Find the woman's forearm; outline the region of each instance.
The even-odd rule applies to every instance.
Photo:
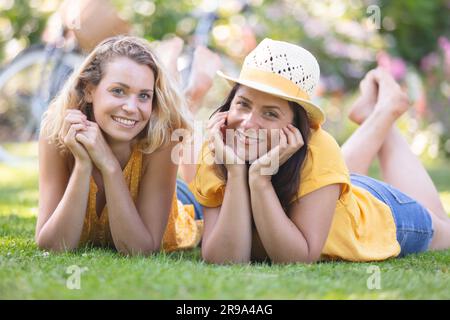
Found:
[[[252,221],[246,168],[242,168],[245,170],[232,170],[228,171],[228,176],[224,198],[219,215],[213,230],[207,240],[202,246],[202,253],[205,260],[212,263],[246,263],[250,261],[251,256],[252,234]]]
[[[145,225],[138,212],[126,183],[119,165],[115,168],[110,169],[106,172],[102,173],[105,189],[106,201],[108,209],[109,226],[116,249],[120,252],[129,255],[142,254],[147,255],[157,250],[160,244],[157,240],[153,238],[150,231]]]
[[[89,184],[92,167],[75,164],[74,168],[71,174],[66,190],[57,207],[42,227],[36,237],[36,242],[40,248],[57,251],[72,250],[77,248],[80,239],[86,212],[89,193]]]
[[[305,237],[293,222],[289,218],[282,207],[271,182],[265,178],[259,179],[251,179],[249,183],[252,213],[259,236],[264,247],[271,261],[279,263],[304,262],[313,262],[309,252],[309,247]]]

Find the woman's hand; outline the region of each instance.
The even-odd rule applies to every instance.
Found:
[[[377,102],[378,92],[378,84],[375,78],[375,75],[378,69],[373,69],[368,72],[360,83],[359,87],[360,93],[356,100],[353,103],[349,111],[349,118],[354,122],[360,125],[368,118],[373,111],[375,106]]]
[[[210,120],[207,127],[208,132],[209,136],[209,148],[214,155],[215,163],[224,164],[227,170],[228,171],[236,169],[245,168],[245,161],[240,158],[231,147],[227,145],[224,141],[224,136],[226,128],[225,123],[229,112],[219,112],[214,115]]]
[[[278,145],[274,147],[265,154],[252,163],[249,170],[249,179],[251,180],[255,178],[262,178],[270,181],[271,177],[278,172],[279,167],[283,164],[305,144],[301,132],[293,125],[289,124],[288,126],[280,130],[280,140]]]
[[[114,171],[118,167],[120,168],[118,161],[112,152],[111,149],[105,140],[101,131],[97,123],[89,121],[87,121],[86,129],[77,133],[75,137],[77,141],[81,143],[87,151],[95,166],[99,169],[101,173],[110,172]]]
[[[79,110],[69,109],[66,113],[60,135],[60,139],[65,146],[67,147],[74,157],[77,165],[80,165],[90,169],[92,168],[92,162],[90,157],[86,149],[76,139],[76,135],[80,132],[87,130],[86,123],[87,125],[87,119],[85,115]]]

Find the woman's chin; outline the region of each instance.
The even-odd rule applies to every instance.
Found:
[[[237,153],[239,157],[245,161],[247,163],[252,163],[258,159],[266,154],[267,154],[267,149],[260,146],[252,146],[246,145],[245,149],[239,149]]]
[[[133,133],[129,133],[119,132],[121,133],[115,132],[111,132],[106,134],[107,138],[108,141],[113,142],[117,142],[121,143],[130,142],[137,138],[140,135],[131,134]]]

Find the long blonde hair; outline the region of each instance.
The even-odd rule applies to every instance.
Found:
[[[186,102],[177,85],[170,77],[154,53],[146,40],[130,36],[117,36],[106,39],[93,50],[78,69],[70,77],[60,93],[52,102],[43,117],[41,129],[41,133],[52,143],[54,143],[64,151],[67,151],[62,141],[61,132],[67,109],[77,109],[81,111],[89,118],[92,112],[92,104],[85,100],[86,87],[90,84],[95,86],[99,84],[104,74],[106,64],[116,57],[126,57],[139,64],[146,65],[151,68],[155,76],[153,107],[149,122],[145,128],[137,137],[141,143],[143,153],[151,153],[169,143],[173,132],[178,129],[185,129],[186,132],[190,132],[191,128],[187,119],[187,109]]]

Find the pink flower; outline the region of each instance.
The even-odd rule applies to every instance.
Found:
[[[405,76],[406,72],[406,63],[400,58],[391,57],[387,52],[383,51],[377,55],[377,62],[380,67],[388,71],[396,80],[400,80],[401,79]]]
[[[441,35],[438,40],[439,45],[442,50],[444,54],[444,58],[446,69],[449,73],[450,67],[450,42],[446,37],[442,36]]]
[[[445,52],[450,51],[450,41],[444,36],[440,36],[438,40],[439,45]]]
[[[439,65],[439,57],[437,53],[433,52],[431,53],[430,53],[421,59],[421,69],[426,72],[428,72]]]

